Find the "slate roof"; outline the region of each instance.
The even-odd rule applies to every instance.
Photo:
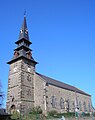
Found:
[[[4,108],[0,109],[0,115],[8,115],[10,114],[6,113],[6,109],[2,109]]]
[[[79,89],[73,86],[67,84],[59,81],[51,78],[38,73],[36,74],[38,75],[46,81],[46,83],[54,86],[62,88],[68,90],[78,93],[89,96],[92,96]]]
[[[21,28],[19,36],[19,40],[23,38],[26,38],[24,39],[29,40],[28,29],[27,29],[26,16],[24,16],[24,20]]]
[[[32,51],[29,47],[31,43],[32,44],[33,43],[29,41],[29,37],[28,32],[26,20],[26,16],[24,16],[24,18],[22,26],[20,32],[18,41],[15,42],[16,45],[17,43],[17,48],[13,50],[15,51],[14,54],[13,58],[8,62],[6,63],[9,64],[10,64],[20,59],[25,59],[29,61],[35,63],[33,64],[37,64],[37,63],[32,56],[31,50]],[[30,53],[30,57],[27,57],[27,54]],[[16,56],[15,57],[15,53],[16,51],[18,55]]]
[[[32,56],[31,59],[29,59],[23,54],[22,54],[20,55],[16,58],[13,57],[11,61],[10,59],[9,63],[8,61],[7,64],[10,64],[16,61],[21,59],[25,59],[36,64],[38,64],[34,59]]]

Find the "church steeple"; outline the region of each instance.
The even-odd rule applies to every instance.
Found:
[[[19,36],[19,40],[25,38],[23,39],[29,40],[29,38],[27,26],[26,19],[26,15],[24,15],[24,19],[20,32]]]
[[[24,16],[24,20],[22,26],[20,30],[19,38],[18,39],[15,43],[17,46],[14,50],[13,58],[7,63],[10,65],[10,68],[8,82],[8,89],[7,106],[7,111],[12,112],[12,114],[14,110],[18,110],[23,114],[27,113],[28,110],[34,107],[34,82],[35,76],[34,78],[35,72],[35,67],[37,63],[34,59],[32,55],[32,51],[30,47],[31,43],[32,44],[29,39],[28,31],[26,21],[26,16]]]
[[[24,14],[24,18],[22,26],[20,30],[20,32],[19,36],[18,41],[15,42],[16,45],[17,43],[17,47],[18,48],[14,49],[14,55],[11,61],[8,62],[8,64],[10,64],[19,59],[23,58],[28,60],[34,63],[34,65],[38,63],[33,59],[31,51],[33,51],[29,48],[30,44],[32,44],[29,39],[28,31],[27,26],[26,20],[26,16]]]

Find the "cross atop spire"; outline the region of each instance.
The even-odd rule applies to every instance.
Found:
[[[24,19],[20,32],[19,36],[19,40],[22,39],[24,39],[29,40],[28,29],[27,29],[26,16],[26,10],[24,14]]]
[[[26,16],[26,9],[24,12],[24,16]]]

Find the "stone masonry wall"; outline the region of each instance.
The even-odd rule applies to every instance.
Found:
[[[18,61],[11,64],[10,67],[8,82],[8,87],[7,104],[7,110],[9,110],[12,105],[15,105],[16,109],[22,110],[20,111],[23,113],[24,113],[28,111],[30,109],[37,106],[40,106],[44,112],[45,113],[48,111],[52,110],[56,110],[59,112],[67,112],[69,107],[69,112],[74,112],[75,108],[75,99],[77,96],[78,105],[80,101],[81,103],[81,107],[80,112],[84,111],[85,112],[90,112],[92,109],[91,97],[89,96],[78,93],[76,93],[72,91],[64,89],[51,85],[50,84],[46,85],[46,81],[37,74],[35,73],[35,69],[32,63],[26,60],[18,60]],[[65,101],[63,103],[63,107],[61,108],[60,102],[60,98],[61,98]],[[54,97],[55,103],[54,103],[55,105],[53,107],[52,98],[53,97]],[[13,96],[14,98],[12,102],[12,100]],[[85,104],[85,109],[84,106],[84,102]],[[68,107],[68,103],[69,101],[69,105]]]
[[[42,110],[45,112],[53,110],[57,110],[59,112],[67,112],[68,106],[67,102],[69,101],[69,112],[74,112],[75,110],[75,100],[77,97],[78,104],[78,108],[79,106],[79,102],[81,102],[81,107],[79,111],[82,112],[82,111],[86,112],[90,112],[92,109],[91,97],[89,96],[78,93],[76,93],[72,91],[64,89],[51,85],[48,85],[47,87],[45,80],[40,77],[39,75],[35,74],[34,85],[34,102],[35,106],[41,106]],[[63,98],[64,100],[64,106],[61,110],[60,103],[60,98]],[[55,98],[55,107],[52,107],[52,96],[56,97]],[[84,107],[84,101],[86,105],[85,106],[85,110]]]
[[[45,91],[44,87],[45,81],[39,76],[35,73],[34,84],[34,106],[37,107],[35,106],[40,106],[44,113],[46,112],[46,103],[45,100],[46,102],[44,95],[45,97]]]
[[[92,108],[91,97],[89,96],[78,93],[76,93],[72,91],[60,88],[52,85],[48,85],[47,90],[47,104],[48,102],[47,107],[48,111],[53,110],[57,110],[59,112],[66,112],[67,110],[68,104],[67,106],[67,101],[69,101],[69,110],[70,112],[74,112],[75,108],[75,105],[74,105],[77,97],[78,105],[80,101],[81,103],[81,107],[80,112],[84,111],[84,112],[90,112],[90,111]],[[62,109],[61,110],[60,103],[60,98],[63,98],[64,100],[64,108]],[[52,96],[56,97],[55,98],[55,103],[56,101],[55,105],[56,103],[55,107],[52,107],[52,103],[53,105],[52,100]],[[84,106],[84,101],[86,104],[86,111],[85,111]],[[89,105],[90,103],[90,107]]]
[[[18,60],[18,61],[11,64],[10,67],[9,75],[8,80],[8,88],[7,103],[7,111],[10,111],[11,106],[14,105],[16,109],[22,112],[22,114],[23,114],[29,110],[30,109],[34,107],[34,67],[31,62],[29,64],[29,61],[23,60]],[[13,100],[12,102],[12,98],[14,98]]]

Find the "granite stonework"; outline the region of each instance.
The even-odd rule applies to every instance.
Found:
[[[8,109],[9,111],[14,104],[15,108],[23,112],[29,110],[29,109],[34,107],[34,68],[29,62],[28,65],[26,60],[20,60],[16,62],[11,64],[10,67],[9,75],[8,86],[7,104],[7,111]]]
[[[29,110],[35,107],[40,106],[43,111],[44,115],[45,114],[49,111],[53,110],[57,110],[59,112],[75,112],[75,108],[76,109],[80,112],[92,112],[93,110],[92,106],[91,97],[90,95],[84,92],[77,88],[53,79],[43,75],[36,72],[35,67],[37,63],[33,58],[32,55],[32,51],[29,47],[31,43],[29,40],[28,31],[26,23],[26,17],[24,17],[24,21],[22,27],[20,31],[19,40],[16,42],[15,43],[17,44],[17,48],[14,50],[14,54],[13,57],[8,63],[10,66],[9,74],[8,79],[8,84],[7,103],[7,112],[12,113],[15,109],[23,114],[27,113]]]
[[[51,85],[48,84],[47,86],[45,79],[41,78],[38,74],[35,73],[35,78],[34,82],[35,88],[34,86],[35,96],[35,101],[34,99],[35,103],[34,101],[35,106],[42,106],[40,107],[44,110],[42,111],[46,111],[57,110],[59,112],[74,112],[75,110],[75,101],[77,96],[77,100],[78,104],[81,103],[81,108],[78,109],[81,111],[79,112],[91,112],[92,108],[91,96],[89,94],[88,96],[83,94],[77,93],[73,91],[68,90],[58,87]],[[60,105],[60,100],[62,97],[64,101],[63,105],[64,103],[64,107],[62,109]],[[56,97],[55,98],[55,105],[53,108],[52,103],[52,96]],[[69,105],[68,107],[68,103],[69,101]],[[85,101],[85,105],[84,107],[84,103]],[[79,107],[79,104],[78,106]]]

